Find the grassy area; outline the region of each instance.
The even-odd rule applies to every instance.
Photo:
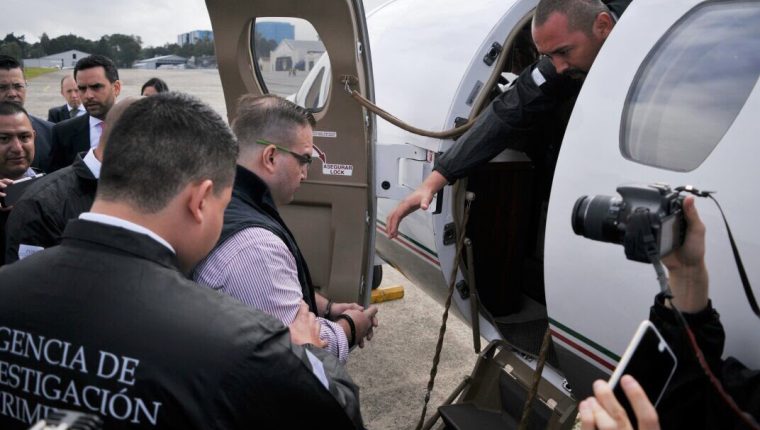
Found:
[[[55,68],[30,67],[24,69],[25,77],[28,79],[32,79],[38,76],[49,73],[55,72],[59,69]]]

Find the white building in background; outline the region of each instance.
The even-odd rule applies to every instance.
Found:
[[[195,44],[199,41],[203,40],[210,41],[214,41],[213,32],[209,30],[197,30],[185,33],[184,33],[177,36],[177,41],[178,45],[183,46],[189,44]]]
[[[49,55],[34,59],[24,59],[23,61],[24,67],[56,67],[60,69],[69,68],[73,68],[78,60],[92,54],[77,50],[69,50],[64,52]]]
[[[160,67],[183,68],[187,65],[188,59],[177,55],[166,55],[147,59],[140,60],[134,63],[132,67],[139,69],[157,69]]]
[[[288,71],[292,68],[302,71],[307,71],[311,70],[316,62],[322,55],[325,51],[325,47],[321,41],[314,41],[285,39],[270,53],[269,62],[269,71]]]

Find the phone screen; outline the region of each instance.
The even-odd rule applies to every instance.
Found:
[[[668,346],[651,323],[645,321],[641,326],[610,380],[615,395],[620,403],[625,409],[632,424],[636,429],[636,418],[632,408],[619,382],[620,377],[626,374],[630,375],[641,385],[652,404],[656,406],[676,368],[676,358]]]

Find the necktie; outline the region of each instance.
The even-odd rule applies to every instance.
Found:
[[[71,118],[75,118],[77,116],[78,110],[77,108],[72,108],[69,112],[69,117]]]

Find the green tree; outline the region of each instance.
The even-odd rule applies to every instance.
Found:
[[[17,42],[13,41],[14,42],[3,42],[0,46],[0,54],[7,55],[14,57],[17,61],[21,62],[23,58],[23,52],[21,46]]]
[[[50,45],[50,40],[49,36],[45,33],[44,32],[40,38],[39,47],[40,48],[42,52],[42,56],[48,55],[51,52],[49,51]]]
[[[138,59],[141,51],[141,42],[139,37],[133,35],[115,34],[104,36],[98,41],[98,53],[108,56],[113,60],[117,67],[128,68]]]

